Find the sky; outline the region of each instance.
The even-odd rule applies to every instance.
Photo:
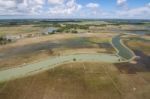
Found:
[[[10,18],[8,19],[20,18],[24,18],[22,19],[29,18],[85,18],[102,19],[100,18],[105,19],[109,18],[111,19],[115,18],[116,19],[150,19],[150,0],[0,0],[0,19],[5,19]]]

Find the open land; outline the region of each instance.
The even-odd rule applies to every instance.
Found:
[[[28,98],[29,99],[60,99],[58,98],[64,99],[68,98],[75,99],[107,99],[111,98],[112,99],[148,99],[150,98],[149,93],[150,87],[149,82],[150,84],[150,77],[148,72],[140,72],[136,71],[136,73],[128,73],[126,69],[122,69],[123,72],[119,71],[119,68],[112,64],[99,62],[95,63],[96,62],[90,63],[92,62],[81,62],[79,63],[73,63],[65,64],[53,69],[44,72],[37,75],[11,81],[1,84],[1,90],[0,97],[4,99],[16,99]]]
[[[150,44],[150,34],[149,24],[146,19],[146,24],[144,20],[140,21],[128,20],[88,20],[68,21],[70,20],[55,21],[47,20],[41,21],[29,20],[31,21],[23,20],[25,21],[0,22],[0,76],[4,81],[0,83],[0,98],[5,99],[149,99],[150,97],[150,50],[149,44]],[[65,60],[70,61],[65,64]],[[116,39],[117,35],[120,38]],[[16,74],[15,71],[19,71]],[[15,79],[15,74],[17,76]],[[8,77],[6,81],[4,80]],[[14,76],[14,78],[10,76]],[[23,74],[28,73],[25,75]]]

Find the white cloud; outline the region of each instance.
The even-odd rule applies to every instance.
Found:
[[[108,11],[104,11],[100,6],[98,3],[89,3],[83,6],[80,4],[75,0],[0,0],[0,15],[28,15],[32,16],[37,15],[53,17],[70,17],[74,16],[78,17],[80,16],[94,18],[92,17],[103,18],[125,18],[149,18],[150,16],[150,3],[148,3],[144,6],[139,7],[130,9],[127,5],[127,0],[115,0],[118,2],[116,2],[119,7],[121,7],[121,9],[114,10],[110,12]],[[122,8],[123,6],[123,10]]]
[[[122,10],[117,12],[117,16],[129,18],[149,18],[150,16],[150,7],[148,3],[147,5],[146,5],[142,7],[135,8],[126,10]]]
[[[15,1],[9,0],[5,0],[7,1],[0,0],[0,7],[3,8],[1,7],[7,8],[11,8],[16,6],[16,5]]]
[[[48,3],[51,4],[62,4],[66,1],[64,0],[48,0]]]
[[[150,3],[148,3],[149,8],[150,7]]]
[[[0,14],[3,15],[11,15],[24,14],[22,15],[26,14],[24,15],[31,14],[37,14],[40,10],[41,12],[42,7],[45,2],[45,0],[0,0]]]
[[[0,0],[0,15],[32,15],[49,14],[51,15],[60,14],[68,15],[73,13],[79,10],[79,9],[83,6],[77,3],[76,4],[76,0]],[[46,9],[45,11],[44,5],[45,5],[48,4],[48,5]]]
[[[36,3],[39,4],[44,4],[45,2],[45,0],[35,0]],[[34,1],[34,0],[33,0],[33,1]]]
[[[64,14],[69,15],[81,9],[82,7],[82,6],[76,3],[75,0],[68,0],[62,4],[58,5],[55,6],[49,9],[49,13],[52,14],[57,15],[61,14],[64,15],[66,15]]]
[[[95,3],[88,3],[86,6],[86,7],[91,8],[98,8],[99,6],[99,4]]]
[[[80,17],[89,18],[97,18],[103,15],[104,14],[103,11],[98,3],[94,3],[92,2],[90,3],[89,3],[82,7],[82,9],[80,10],[78,15],[82,16]]]
[[[121,6],[126,4],[127,0],[117,0],[117,5]]]
[[[92,17],[97,18],[126,18],[133,19],[137,18],[142,19],[140,18],[150,19],[150,3],[149,3],[144,6],[133,8],[123,9],[119,9],[111,11],[106,11],[99,7],[100,8],[94,9],[86,9],[86,11],[84,12],[82,11],[81,15],[85,17],[88,16],[86,17],[94,18]]]

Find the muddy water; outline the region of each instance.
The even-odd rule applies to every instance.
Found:
[[[29,54],[35,52],[37,52],[43,50],[49,50],[55,48],[63,48],[61,47],[66,48],[93,48],[95,47],[92,43],[88,42],[88,38],[76,38],[74,39],[70,39],[58,41],[48,41],[40,43],[28,45],[17,47],[16,47],[6,50],[0,52],[0,59],[9,58],[13,56],[16,56],[25,54]]]

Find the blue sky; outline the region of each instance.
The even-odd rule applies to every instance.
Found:
[[[52,18],[112,18],[131,19],[150,19],[150,0],[0,0],[0,19],[7,18]]]

